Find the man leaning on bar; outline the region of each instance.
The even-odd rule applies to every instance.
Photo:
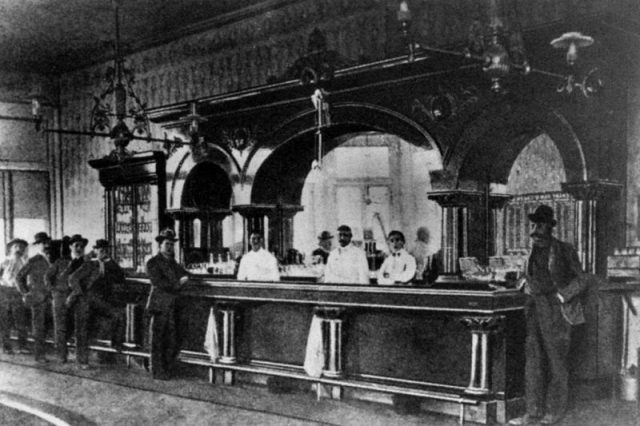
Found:
[[[581,324],[585,322],[584,314],[580,296],[586,289],[587,283],[576,252],[570,245],[553,237],[551,232],[556,224],[552,207],[541,205],[530,216],[533,246],[530,254],[526,273],[522,286],[527,298],[525,305],[526,337],[525,389],[526,405],[526,415],[509,421],[510,425],[556,424],[562,421],[567,409],[569,393],[569,354],[572,326]]]
[[[188,272],[175,261],[175,250],[174,246],[177,239],[173,230],[164,228],[156,238],[159,248],[159,252],[148,261],[146,267],[151,283],[151,290],[147,300],[146,311],[147,315],[150,319],[149,329],[150,361],[152,377],[159,380],[167,380],[171,377],[179,351],[175,318],[176,300],[181,289],[189,281]]]
[[[66,302],[68,307],[74,306],[74,313],[76,332],[76,356],[82,369],[89,369],[89,322],[96,316],[106,318],[109,323],[109,329],[112,347],[119,351],[122,349],[122,340],[124,333],[124,319],[117,308],[113,306],[112,297],[112,284],[124,283],[124,273],[117,263],[109,255],[110,244],[108,240],[98,239],[92,249],[96,254],[96,259],[82,264],[78,269],[69,276],[69,284],[71,291]]]

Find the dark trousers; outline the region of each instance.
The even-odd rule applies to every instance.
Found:
[[[89,329],[90,321],[97,317],[103,317],[109,320],[109,326],[112,347],[121,348],[124,340],[124,329],[125,325],[124,314],[120,312],[110,304],[95,296],[91,295],[81,295],[77,299],[74,305],[74,318],[76,337],[76,357],[78,362],[82,364],[87,364],[89,357]]]
[[[46,311],[49,306],[48,300],[39,304],[32,306],[31,310],[32,314],[32,323],[34,343],[34,355],[36,360],[45,358],[46,348],[45,349],[46,319]]]
[[[172,372],[179,350],[177,345],[175,315],[173,306],[168,312],[157,312],[151,313],[149,325],[150,366],[153,377],[165,379],[169,377]]]
[[[527,411],[530,415],[540,415],[545,414],[561,415],[566,410],[568,395],[568,356],[570,344],[571,325],[564,319],[560,310],[560,302],[554,294],[547,295],[532,295],[528,297],[525,307],[526,325],[527,334],[526,341],[525,387]]]
[[[21,295],[17,289],[8,287],[0,287],[0,329],[3,349],[10,350],[12,346],[10,340],[11,322],[12,318],[15,327],[18,333],[18,344],[20,349],[26,349],[27,343],[27,309],[24,304]]]
[[[54,331],[55,341],[55,346],[57,355],[60,360],[66,362],[68,354],[67,344],[68,338],[68,331],[67,327],[68,321],[68,309],[66,305],[66,300],[69,292],[54,291],[52,294]]]

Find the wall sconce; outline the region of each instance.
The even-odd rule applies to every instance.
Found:
[[[577,88],[586,98],[597,93],[602,86],[602,82],[597,76],[597,69],[591,70],[581,79],[572,74],[565,75],[532,68],[527,59],[521,30],[519,25],[513,25],[507,32],[499,14],[496,0],[490,0],[488,13],[489,17],[488,32],[479,20],[473,22],[469,31],[467,48],[463,51],[448,50],[415,43],[410,33],[410,26],[412,15],[407,0],[401,0],[397,13],[397,19],[400,23],[402,31],[409,47],[408,61],[414,61],[417,48],[425,51],[463,57],[481,62],[483,70],[491,81],[491,90],[498,93],[503,91],[502,80],[514,71],[526,75],[533,72],[563,80],[560,91],[571,93]],[[551,42],[552,47],[567,49],[567,62],[572,68],[578,57],[578,49],[587,47],[593,44],[593,38],[577,32],[569,32]]]
[[[191,144],[195,145],[200,142],[200,123],[206,122],[208,120],[197,113],[197,102],[190,102],[190,114],[186,116],[182,117],[181,121],[188,123],[188,134],[191,140]]]
[[[43,117],[41,113],[41,105],[39,100],[35,98],[31,100],[31,107],[32,115],[35,125],[36,131],[40,131],[42,122],[43,121]]]

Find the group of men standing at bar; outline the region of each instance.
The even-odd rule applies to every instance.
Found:
[[[107,240],[98,239],[93,247],[94,257],[84,255],[88,240],[77,233],[67,240],[70,253],[53,260],[52,256],[51,239],[46,232],[40,232],[35,235],[32,246],[36,253],[26,260],[28,241],[16,238],[8,243],[9,256],[0,266],[0,326],[4,353],[13,354],[10,332],[12,318],[18,333],[18,352],[25,354],[31,353],[27,345],[27,310],[30,309],[34,344],[33,351],[36,361],[42,363],[48,362],[45,347],[47,310],[51,309],[53,319],[55,348],[58,361],[65,364],[68,360],[69,320],[73,318],[76,340],[76,360],[82,370],[89,368],[89,330],[90,320],[97,316],[108,318],[112,348],[119,352],[123,349],[125,319],[123,310],[115,304],[112,292],[113,284],[122,284],[125,280],[124,272],[110,256],[110,245]],[[156,239],[159,245],[159,252],[147,262],[147,270],[152,286],[146,308],[149,332],[146,336],[151,355],[151,370],[154,378],[163,379],[169,378],[178,353],[175,324],[175,303],[179,290],[188,280],[187,272],[175,260],[174,244],[176,240],[173,230],[167,229],[162,231]]]
[[[30,306],[33,324],[34,352],[37,361],[46,362],[44,346],[46,309],[52,306],[57,354],[60,362],[67,362],[67,316],[73,312],[76,330],[77,360],[83,369],[88,367],[88,321],[91,314],[107,316],[115,324],[119,324],[117,311],[112,302],[111,285],[124,281],[124,275],[118,264],[109,257],[109,241],[97,240],[94,248],[98,259],[92,261],[84,253],[88,240],[77,234],[69,238],[70,256],[51,261],[49,250],[50,238],[45,232],[35,234],[33,244],[37,254],[25,261],[27,242],[20,239],[12,239],[8,245],[9,257],[0,266],[0,323],[4,353],[13,353],[9,336],[9,317],[13,315],[18,331],[18,351],[27,354],[26,338],[25,309]],[[576,253],[571,246],[552,237],[552,229],[556,224],[551,207],[542,205],[530,216],[533,245],[522,284],[527,297],[525,308],[526,332],[526,354],[525,381],[527,409],[525,416],[509,421],[515,425],[559,423],[566,414],[568,395],[568,355],[572,326],[584,323],[585,319],[580,297],[587,289],[587,282]],[[176,332],[175,312],[178,295],[189,279],[187,271],[176,261],[174,245],[177,239],[173,230],[165,229],[155,238],[159,245],[159,252],[147,262],[147,271],[152,285],[146,308],[149,325],[149,339],[152,376],[158,379],[169,379],[179,351]],[[338,227],[339,248],[329,251],[330,244],[322,244],[322,249],[328,252],[324,277],[325,283],[369,284],[369,267],[364,251],[351,243],[352,233],[348,225]],[[418,274],[424,279],[425,266],[420,266],[414,257],[404,249],[405,239],[401,231],[391,231],[387,237],[391,253],[385,260],[378,272],[378,283],[391,285],[409,282]],[[275,257],[264,249],[261,233],[251,233],[250,238],[251,250],[241,259],[238,280],[278,280],[278,266]],[[112,326],[112,347],[121,349],[123,332]],[[331,240],[331,234],[325,230],[319,240]]]
[[[111,293],[113,284],[124,283],[124,272],[110,256],[110,246],[107,240],[99,239],[93,247],[95,258],[85,255],[85,249],[89,241],[78,233],[62,241],[69,245],[69,255],[63,254],[57,259],[52,258],[52,240],[46,232],[39,232],[34,237],[32,244],[35,254],[26,260],[28,242],[18,238],[9,241],[7,249],[10,254],[0,267],[1,282],[0,287],[0,325],[4,352],[12,355],[13,349],[10,340],[10,320],[12,316],[18,332],[18,352],[31,353],[27,346],[27,312],[30,308],[34,343],[33,350],[36,361],[42,363],[48,362],[45,353],[46,321],[47,311],[51,309],[53,319],[55,347],[58,361],[65,364],[68,360],[67,344],[69,337],[68,321],[73,318],[76,340],[76,360],[82,369],[89,369],[89,325],[93,316],[102,316],[109,320],[111,335],[111,343],[114,349],[121,350],[124,336],[124,313],[114,305]]]
[[[376,274],[377,283],[381,285],[393,285],[406,284],[413,281],[418,283],[431,282],[437,274],[436,257],[428,242],[429,235],[426,228],[422,227],[418,229],[416,242],[410,252],[405,249],[405,238],[402,232],[395,230],[389,233],[387,241],[390,252]],[[365,251],[351,242],[353,235],[350,227],[342,224],[337,230],[339,247],[332,250],[333,235],[328,231],[323,231],[318,237],[318,248],[312,252],[314,262],[325,264],[322,282],[337,284],[358,284],[367,285],[371,283],[370,268]],[[241,281],[278,281],[280,277],[277,258],[264,248],[264,238],[260,232],[251,232],[249,236],[249,251],[242,256],[236,278]]]
[[[405,249],[406,240],[402,231],[394,230],[387,235],[387,244],[390,252],[376,273],[377,285],[397,285],[406,284],[411,282],[422,283],[433,281],[437,272],[435,253],[428,244],[429,235],[426,228],[422,227],[418,229],[416,241],[410,251]],[[370,268],[365,251],[353,244],[352,239],[353,235],[350,227],[342,224],[337,230],[339,247],[331,250],[331,241],[333,237],[328,231],[324,231],[318,236],[320,247],[311,254],[318,257],[325,265],[323,283],[370,284]]]

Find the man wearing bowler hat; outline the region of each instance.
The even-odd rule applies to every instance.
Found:
[[[8,258],[0,264],[0,336],[2,343],[4,353],[13,354],[12,346],[10,340],[11,320],[12,318],[18,333],[19,353],[29,353],[27,349],[27,313],[16,279],[18,272],[26,263],[25,257],[26,249],[28,245],[27,241],[18,238],[14,238],[7,244]]]
[[[179,350],[176,333],[175,314],[176,300],[180,290],[188,280],[188,274],[184,268],[178,264],[175,258],[174,245],[177,239],[173,230],[164,228],[156,238],[159,245],[159,252],[148,261],[146,266],[152,287],[147,301],[146,310],[149,320],[149,343],[151,355],[150,359],[151,371],[153,378],[161,380],[166,380],[170,378]]]
[[[556,224],[551,207],[542,204],[529,217],[531,224],[532,249],[522,287],[527,296],[525,305],[526,337],[525,389],[526,397],[526,413],[523,417],[512,419],[509,423],[513,425],[539,424],[555,424],[561,421],[566,412],[568,395],[568,354],[570,346],[571,327],[585,322],[580,296],[586,288],[587,283],[575,250],[568,244],[552,237],[552,229]]]
[[[84,262],[88,261],[85,257],[85,250],[88,240],[79,234],[71,235],[69,240],[70,254],[70,258],[62,257],[56,260],[46,273],[45,280],[52,294],[55,343],[58,359],[61,363],[66,363],[68,355],[67,346],[68,335],[67,324],[69,312],[69,307],[67,303],[67,299],[71,292],[69,281],[70,275],[80,268]],[[80,357],[81,353],[77,353],[79,359]]]
[[[318,246],[312,253],[315,263],[319,263],[326,264],[330,253],[332,248],[332,244],[333,236],[330,232],[325,230],[326,231],[322,231],[318,237]]]
[[[45,363],[47,360],[45,356],[45,329],[46,310],[49,305],[48,303],[50,294],[45,282],[45,275],[50,266],[48,248],[51,240],[46,232],[37,232],[34,237],[33,246],[38,253],[31,257],[18,273],[16,280],[22,294],[26,305],[31,307],[33,335],[34,339],[34,355],[37,362]]]
[[[99,238],[93,248],[96,255],[96,260],[85,262],[74,272],[69,277],[69,284],[71,291],[66,302],[67,307],[73,307],[75,324],[77,351],[77,359],[83,369],[88,368],[89,348],[89,321],[94,315],[108,319],[112,347],[121,351],[124,335],[124,312],[120,312],[112,301],[112,288],[114,284],[123,284],[125,279],[124,272],[110,256],[110,245],[108,241]]]

